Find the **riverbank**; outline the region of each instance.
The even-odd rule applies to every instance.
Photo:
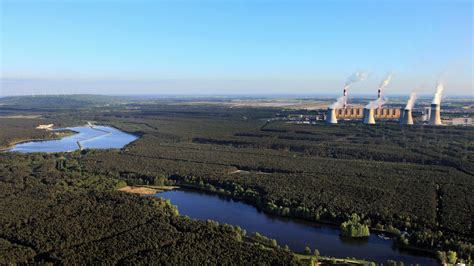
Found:
[[[312,255],[308,255],[296,253],[293,254],[303,263],[307,265],[325,265],[329,264],[350,265],[376,265],[374,262],[352,258],[340,258],[321,256]]]
[[[76,150],[89,149],[120,149],[131,142],[137,139],[137,137],[123,132],[119,130],[111,129],[104,127],[93,128],[88,126],[81,126],[77,127],[73,127],[57,129],[53,132],[55,138],[44,140],[45,139],[28,141],[23,140],[12,145],[7,150],[15,152],[16,151],[23,153],[40,152],[52,153],[61,152],[71,152]],[[75,133],[73,134],[63,134],[58,132],[67,130]]]
[[[341,258],[326,256],[320,256],[319,250],[315,249],[311,254],[311,249],[307,250],[308,254],[299,253],[292,250],[287,246],[281,247],[276,240],[261,235],[257,233],[250,236],[244,236],[243,240],[250,243],[260,245],[262,249],[282,248],[287,251],[294,255],[297,259],[302,265],[312,266],[333,264],[344,265],[360,265],[369,266],[376,265],[376,263],[372,261],[362,259],[358,259],[353,257]]]
[[[143,185],[145,186],[126,186],[118,189],[118,191],[135,194],[146,195],[151,195],[170,190],[177,189],[180,187],[178,186],[147,186]]]
[[[339,228],[335,226],[326,226],[300,219],[278,216],[262,212],[250,204],[214,193],[209,193],[193,189],[180,188],[182,189],[160,193],[154,196],[168,200],[178,208],[180,214],[194,219],[215,221],[221,224],[227,224],[240,227],[255,239],[272,246],[280,245],[296,252],[312,254],[314,253],[305,251],[309,249],[313,250],[318,249],[321,254],[329,258],[357,258],[357,260],[366,260],[384,264],[389,260],[401,261],[407,264],[417,264],[430,265],[437,264],[433,257],[415,252],[407,252],[393,248],[393,241],[381,239],[375,234],[363,239],[356,239],[341,237]]]
[[[326,226],[340,231],[340,220],[334,220],[322,219],[318,220],[310,219],[299,215],[293,215],[289,213],[285,215],[281,215],[280,213],[274,212],[258,204],[258,200],[240,195],[236,195],[227,191],[218,189],[212,190],[205,186],[180,182],[178,183],[181,187],[188,190],[211,195],[215,195],[229,199],[246,203],[263,212],[269,215],[280,217],[310,224],[313,226]],[[408,245],[402,245],[397,242],[397,234],[394,233],[387,230],[371,227],[370,230],[371,235],[378,237],[379,232],[390,236],[390,239],[385,241],[390,241],[392,245],[403,251],[416,253],[426,257],[435,258],[436,256],[436,251]],[[349,240],[353,238],[345,238]]]
[[[236,238],[241,234],[234,228],[203,221],[197,221],[178,215],[176,208],[166,201],[149,196],[139,196],[111,191],[119,180],[111,176],[81,172],[78,168],[72,168],[71,156],[26,154],[20,157],[12,153],[1,154],[0,165],[0,195],[2,199],[0,206],[2,234],[0,238],[0,265],[35,264],[100,264],[111,265],[124,264],[131,265],[165,261],[180,265],[233,264],[264,265],[300,265],[291,254],[280,249],[262,250],[259,246],[246,244]],[[33,223],[17,222],[30,219]],[[66,161],[65,165],[57,166]]]
[[[16,146],[16,145],[25,143],[30,142],[39,142],[44,141],[59,140],[65,137],[71,136],[80,133],[69,129],[63,129],[65,130],[57,131],[52,131],[50,132],[54,135],[52,137],[32,138],[22,139],[9,142],[8,145],[4,146],[0,146],[0,152],[6,152],[10,150]]]

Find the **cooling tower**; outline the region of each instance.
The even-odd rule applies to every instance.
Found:
[[[431,113],[429,123],[431,125],[442,125],[441,121],[440,110],[440,105],[438,104],[431,104]]]
[[[374,113],[374,109],[370,108],[371,109],[364,108],[364,118],[363,123],[366,124],[375,124]]]
[[[413,125],[412,110],[410,109],[405,109],[403,112],[403,116],[400,117],[400,124],[405,125]]]
[[[326,123],[331,124],[335,124],[339,123],[337,121],[335,109],[329,108],[328,109],[326,115]]]

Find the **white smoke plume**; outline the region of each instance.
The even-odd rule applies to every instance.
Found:
[[[352,75],[348,77],[345,83],[344,89],[347,89],[352,85],[357,82],[362,81],[368,78],[368,74],[367,72],[359,71],[352,74]]]
[[[443,83],[439,82],[438,83],[436,93],[435,92],[434,98],[432,103],[434,104],[438,104],[439,105],[441,101],[442,96],[444,89],[444,87]]]
[[[346,90],[355,83],[367,79],[368,75],[368,72],[360,71],[353,73],[352,75],[347,78],[344,87],[345,91]],[[331,109],[338,109],[343,108],[343,107],[347,100],[347,96],[343,95],[343,96],[337,98],[336,102],[335,102],[328,107]]]
[[[368,102],[370,103],[365,106],[366,109],[370,109],[381,108],[383,104],[384,104],[387,102],[387,98],[384,97],[378,97],[376,100]],[[383,90],[390,82],[392,78],[393,74],[392,73],[388,75],[385,78],[379,85],[380,96],[382,95]]]
[[[343,107],[347,97],[345,96],[342,96],[338,97],[336,102],[335,102],[329,106],[329,109],[339,109]]]
[[[388,75],[387,75],[385,79],[380,83],[379,88],[382,94],[384,88],[389,84],[392,78],[393,74],[391,73]]]
[[[383,104],[385,104],[387,102],[387,98],[384,98],[380,97],[382,98],[377,98],[376,100],[368,102],[370,103],[365,106],[366,109],[372,109],[381,108]]]
[[[406,110],[411,110],[413,107],[417,98],[417,95],[415,91],[412,91],[410,95],[409,101],[408,99],[405,109]]]

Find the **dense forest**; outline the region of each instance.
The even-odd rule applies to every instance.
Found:
[[[9,145],[18,141],[29,139],[39,139],[52,138],[53,134],[50,132],[35,129],[37,125],[42,123],[42,120],[38,119],[26,119],[8,118],[4,118],[0,117],[0,123],[1,127],[0,134],[0,150],[3,149],[8,148]]]
[[[178,215],[178,210],[168,202],[154,197],[144,197],[118,192],[114,189],[122,185],[119,180],[103,176],[74,171],[65,171],[60,165],[66,158],[61,155],[22,155],[0,154],[0,213],[0,265],[13,262],[22,263],[89,264],[103,263],[108,264],[164,264],[168,265],[211,264],[242,264],[291,265],[300,263],[290,252],[280,247],[266,245],[250,241],[242,229],[228,225],[220,225],[212,221],[197,221]]]
[[[127,105],[85,109],[73,112],[47,112],[41,120],[62,125],[76,125],[80,122],[93,121],[98,124],[109,125],[140,135],[139,139],[121,150],[85,150],[68,154],[50,155],[21,155],[3,154],[0,161],[4,166],[2,181],[12,191],[1,197],[21,197],[15,201],[25,202],[22,213],[32,213],[43,207],[35,197],[48,197],[43,208],[59,208],[76,220],[63,229],[79,228],[93,219],[90,215],[103,215],[104,224],[90,232],[91,239],[106,239],[103,248],[110,241],[119,246],[123,246],[119,239],[111,238],[100,231],[121,219],[144,222],[146,228],[151,214],[167,218],[151,226],[176,228],[187,239],[186,233],[200,227],[206,228],[188,240],[187,244],[220,236],[214,241],[205,241],[211,246],[193,247],[205,253],[196,260],[203,261],[210,250],[227,250],[246,261],[251,261],[253,252],[261,252],[253,243],[234,241],[237,229],[225,231],[228,227],[208,228],[206,222],[190,221],[175,215],[169,205],[111,191],[118,185],[162,184],[176,184],[213,192],[248,201],[266,212],[316,221],[334,223],[339,225],[357,215],[359,224],[397,236],[397,244],[401,246],[455,252],[459,258],[470,259],[474,253],[474,178],[474,131],[468,127],[433,127],[425,126],[401,127],[395,121],[369,126],[353,122],[340,123],[336,126],[291,124],[274,118],[285,116],[286,110],[267,108],[231,108],[220,106],[174,104],[131,104]],[[16,218],[19,206],[2,203],[2,212],[13,215],[1,222],[9,228],[25,230],[25,236],[15,240],[5,231],[2,246],[28,261],[75,261],[88,252],[97,252],[96,260],[101,260],[101,244],[78,245],[80,241],[65,233],[41,241],[41,232],[29,232],[27,224],[36,221],[40,224],[54,224],[50,209],[35,220],[29,222],[28,215]],[[131,262],[164,259],[192,259],[191,253],[169,253],[185,248],[186,244],[180,247],[162,240],[157,240],[157,247],[144,246],[136,252],[128,248],[126,254],[114,262]],[[263,263],[296,263],[289,253],[276,249],[264,249],[267,253],[259,256]],[[107,208],[115,209],[119,206],[131,205],[130,209],[124,211],[124,217],[111,218]],[[58,251],[51,250],[59,239],[65,239],[67,244]],[[81,205],[86,201],[93,206],[82,213],[73,206]],[[155,236],[141,236],[146,244],[160,238],[158,229]],[[117,232],[132,232],[133,225],[123,230],[118,223],[114,237],[118,237]],[[151,213],[139,219],[133,208],[146,208],[139,213]],[[102,214],[89,212],[103,203]],[[221,261],[231,261],[236,258],[229,254]],[[140,206],[162,206],[157,211]],[[4,135],[2,141],[8,142],[12,135]],[[2,123],[0,127],[9,127],[8,123]],[[16,161],[25,161],[20,166]]]
[[[43,111],[48,110],[52,111],[83,108],[88,108],[96,106],[107,106],[126,103],[132,100],[128,97],[98,95],[94,95],[85,94],[81,95],[40,95],[24,96],[20,97],[16,96],[4,97],[0,98],[0,104],[2,107],[3,111],[14,110],[37,110],[39,109]]]

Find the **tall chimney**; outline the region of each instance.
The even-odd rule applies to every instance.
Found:
[[[364,118],[363,123],[366,124],[375,124],[374,113],[374,109],[370,108],[371,109],[365,108],[364,109]]]
[[[328,108],[326,115],[326,123],[331,124],[335,124],[339,123],[337,121],[335,109],[331,108]]]
[[[412,110],[410,109],[404,109],[403,115],[400,116],[400,124],[405,125],[413,125]]]
[[[344,88],[343,93],[344,98],[343,109],[346,109],[347,107],[347,97],[348,93],[347,92],[347,88]]]
[[[436,104],[435,103],[431,104],[431,113],[429,123],[431,125],[442,125],[441,121],[440,110],[440,104]]]

